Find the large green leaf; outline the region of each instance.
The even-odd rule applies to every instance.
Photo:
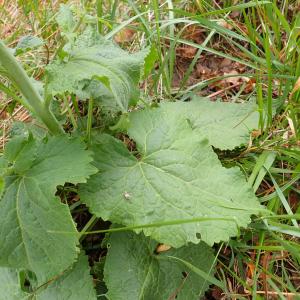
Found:
[[[121,300],[125,299],[138,300],[143,299],[148,300],[153,299],[157,300],[176,299],[181,300],[185,299],[188,300],[199,299],[207,289],[210,283],[195,273],[182,263],[171,258],[174,257],[184,260],[206,273],[213,272],[214,257],[211,248],[202,242],[197,245],[190,245],[177,249],[171,249],[164,252],[156,253],[157,242],[144,237],[142,234],[138,235],[131,232],[112,233],[108,241],[110,247],[106,259],[104,273],[104,279],[108,288],[108,299]]]
[[[21,289],[21,285],[19,277],[19,272],[16,270],[8,268],[0,268],[0,289],[1,293],[0,298],[2,300],[20,300],[24,299],[41,300],[85,300],[96,300],[96,294],[90,274],[90,270],[88,264],[87,257],[82,254],[79,257],[77,262],[70,268],[49,282],[46,282],[39,287],[35,289],[35,292],[31,294],[25,292]]]
[[[238,146],[249,143],[250,138],[250,134],[253,129],[257,129],[258,127],[259,114],[257,110],[257,106],[253,102],[243,103],[213,102],[207,99],[198,97],[194,97],[192,101],[190,102],[163,103],[161,106],[164,111],[169,114],[183,115],[188,119],[195,130],[202,136],[206,136],[209,140],[210,144],[217,148],[224,150],[227,149],[231,150]]]
[[[90,270],[87,257],[85,255],[81,254],[78,259],[78,260],[71,269],[66,271],[63,275],[57,278],[44,287],[43,291],[37,290],[36,300],[41,300],[96,300],[96,292],[93,285],[92,278],[90,274]]]
[[[130,54],[121,49],[112,42],[105,39],[98,34],[96,30],[88,28],[83,34],[79,36],[75,42],[67,45],[64,50],[69,54],[67,59],[56,61],[49,65],[47,68],[48,79],[47,92],[54,95],[66,92],[74,93],[86,98],[92,97],[96,98],[104,95],[111,94],[114,100],[119,106],[122,111],[127,111],[129,101],[137,100],[139,93],[137,87],[140,77],[140,71],[143,64],[146,51]]]
[[[73,263],[77,255],[77,232],[70,214],[68,207],[55,197],[56,186],[67,182],[76,183],[85,182],[87,177],[95,172],[95,168],[89,164],[92,160],[90,154],[78,140],[59,136],[50,138],[46,141],[37,141],[33,139],[17,138],[7,144],[4,157],[7,162],[5,181],[5,189],[0,204],[0,265],[5,267],[24,268],[35,272],[39,281],[43,282],[62,272]],[[70,234],[57,233],[64,230]]]
[[[106,220],[125,225],[137,225],[178,220],[178,225],[156,227],[143,229],[146,236],[150,236],[158,241],[178,247],[190,242],[199,243],[197,232],[201,234],[201,239],[210,244],[227,239],[237,234],[237,226],[246,226],[250,221],[250,216],[264,210],[259,204],[250,185],[246,181],[238,167],[227,169],[223,167],[209,144],[208,140],[192,129],[190,122],[176,114],[170,114],[161,109],[156,109],[136,112],[132,113],[130,127],[128,132],[130,137],[136,142],[138,152],[133,156],[122,142],[110,136],[104,135],[99,138],[92,147],[95,159],[95,166],[101,171],[89,179],[87,184],[80,186],[81,198],[89,207],[92,212]],[[196,218],[215,218],[199,222],[180,224],[180,220],[194,219]]]
[[[0,296],[0,300],[23,300],[28,299],[29,295],[28,293],[24,292],[21,288],[21,284],[20,280],[19,273],[17,270],[9,268],[0,268],[0,289],[1,293]]]

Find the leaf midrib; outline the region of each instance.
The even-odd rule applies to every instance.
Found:
[[[24,245],[24,249],[27,260],[28,266],[29,268],[31,265],[30,258],[28,250],[26,246],[25,239],[23,233],[23,229],[25,232],[24,226],[21,221],[21,215],[20,217],[21,210],[19,213],[19,195],[21,187],[21,184],[23,184],[25,188],[25,181],[24,183],[25,178],[24,177],[20,177],[19,180],[20,181],[18,187],[16,198],[16,210],[18,225],[19,223],[20,232],[22,240],[22,244]],[[32,269],[31,271],[33,271]]]

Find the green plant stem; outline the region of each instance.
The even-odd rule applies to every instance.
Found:
[[[93,215],[86,225],[84,227],[80,233],[80,236],[79,241],[82,242],[82,240],[86,237],[85,233],[91,229],[92,229],[92,228],[98,220],[97,216],[95,215]]]
[[[103,15],[102,0],[98,0],[96,1],[97,15],[97,29],[99,34],[102,34],[102,23],[100,19]]]
[[[0,62],[6,70],[8,74],[9,79],[13,81],[24,96],[30,107],[32,107],[33,113],[35,113],[47,127],[52,134],[61,134],[64,132],[62,128],[50,110],[48,105],[46,106],[42,98],[37,91],[25,71],[1,40],[0,41]]]
[[[91,98],[89,99],[88,108],[88,113],[87,124],[86,137],[88,145],[90,145],[91,137],[92,120],[93,114],[93,106],[94,102],[93,98]]]
[[[63,99],[64,103],[68,112],[72,125],[74,129],[77,129],[78,125],[77,127],[77,123],[74,116],[71,108],[70,107],[69,102],[65,95],[64,94]]]

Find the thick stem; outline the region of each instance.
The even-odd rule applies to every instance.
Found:
[[[47,127],[52,134],[61,134],[64,132],[62,128],[50,110],[48,106],[46,106],[42,98],[37,91],[25,71],[1,40],[0,41],[0,63],[6,70],[10,79],[14,82],[21,92],[25,98],[29,105],[33,109],[33,113],[35,113]]]

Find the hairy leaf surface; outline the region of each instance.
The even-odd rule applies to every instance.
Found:
[[[214,102],[204,98],[194,97],[191,102],[162,103],[161,107],[169,114],[183,115],[190,121],[192,126],[201,136],[205,136],[208,138],[211,145],[222,150],[231,150],[243,144],[247,144],[249,142],[251,131],[258,128],[259,114],[257,110],[257,106],[252,102],[244,103]]]
[[[14,50],[14,54],[17,55],[27,52],[31,50],[39,47],[43,45],[44,45],[44,41],[40,38],[35,36],[25,36],[21,37],[15,49]]]
[[[210,284],[188,268],[182,263],[175,260],[169,257],[176,257],[184,260],[207,273],[213,269],[214,257],[211,248],[202,242],[197,245],[190,245],[177,249],[171,249],[165,252],[155,253],[157,242],[145,237],[143,234],[137,235],[131,232],[122,232],[112,234],[108,241],[110,246],[107,254],[104,272],[105,280],[108,290],[108,295],[109,299],[119,300],[128,299],[136,300],[143,299],[154,299],[158,300],[173,299],[186,300],[200,299]]]
[[[28,269],[36,273],[38,279],[43,282],[64,271],[75,259],[77,255],[77,232],[71,217],[68,207],[55,197],[56,186],[69,182],[74,183],[85,182],[87,177],[95,172],[95,168],[90,165],[92,159],[89,152],[85,151],[83,145],[76,139],[70,139],[58,136],[49,138],[46,142],[35,140],[31,138],[27,140],[20,138],[13,139],[7,146],[4,157],[7,161],[7,169],[5,179],[5,189],[0,204],[0,266]],[[68,234],[57,233],[58,231],[70,232]]]
[[[53,95],[68,92],[77,94],[82,97],[88,98],[91,97],[95,98],[104,95],[112,95],[114,100],[119,106],[121,110],[127,111],[129,101],[136,100],[139,94],[137,87],[140,76],[140,70],[147,52],[143,51],[133,54],[129,54],[111,42],[101,37],[93,28],[89,28],[81,35],[80,35],[74,43],[68,44],[65,50],[70,56],[66,59],[54,62],[47,67],[48,81],[47,91]]]
[[[92,147],[95,159],[95,166],[101,171],[89,179],[87,184],[80,186],[81,198],[89,207],[92,212],[106,220],[125,225],[137,225],[178,220],[178,225],[163,226],[143,229],[146,236],[150,236],[160,242],[179,247],[189,242],[198,243],[197,233],[201,233],[201,239],[209,244],[223,240],[227,240],[237,234],[237,226],[246,226],[250,221],[250,216],[262,210],[251,188],[247,183],[241,171],[237,167],[228,169],[223,167],[209,144],[208,140],[192,129],[185,117],[181,117],[177,114],[172,114],[160,109],[155,109],[136,112],[132,113],[130,127],[128,132],[130,137],[136,142],[138,152],[134,156],[122,142],[107,135],[102,135]],[[198,222],[179,224],[183,220],[190,220],[197,218]],[[208,220],[202,218],[213,218]]]
[[[59,11],[56,17],[56,20],[58,24],[60,29],[65,36],[66,34],[68,38],[69,38],[73,31],[76,24],[72,11],[69,5],[61,4],[60,5]]]

